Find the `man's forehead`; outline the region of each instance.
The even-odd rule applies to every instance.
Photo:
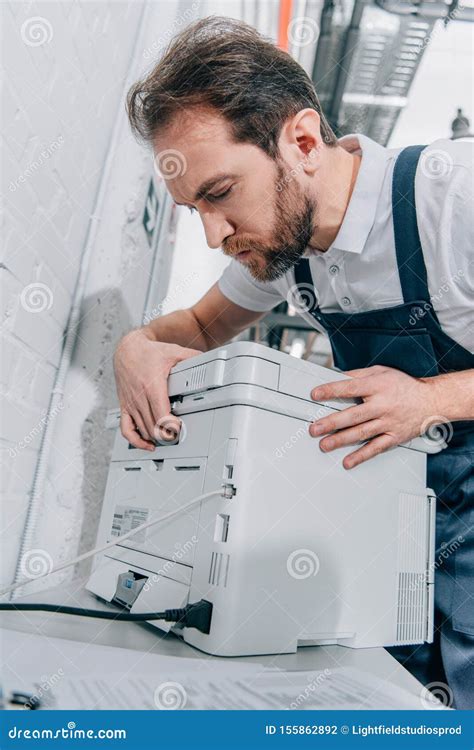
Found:
[[[155,138],[154,147],[155,152],[167,148],[192,147],[194,143],[199,145],[217,143],[228,144],[232,143],[230,124],[217,111],[193,106],[190,110],[179,110],[173,119]]]
[[[212,180],[223,177],[236,169],[231,169],[232,150],[239,147],[231,137],[229,126],[221,116],[206,112],[196,112],[193,116],[189,114],[175,118],[172,124],[163,132],[157,134],[153,146],[155,162],[158,170],[166,179],[168,190],[176,202],[192,202],[198,191],[208,187]]]

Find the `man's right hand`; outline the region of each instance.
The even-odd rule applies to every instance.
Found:
[[[114,354],[114,369],[121,414],[120,423],[121,433],[134,447],[154,451],[156,440],[173,441],[179,433],[181,424],[179,418],[171,414],[167,382],[170,370],[179,362],[202,353],[198,350],[182,347],[176,344],[164,343],[151,340],[142,329],[132,331],[121,339]]]

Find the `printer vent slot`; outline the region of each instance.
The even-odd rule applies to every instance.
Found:
[[[400,644],[418,643],[423,641],[425,635],[424,614],[425,586],[417,573],[399,572],[398,591],[397,634],[397,643]]]
[[[407,493],[399,493],[399,527],[401,531],[398,541],[398,597],[397,620],[397,644],[419,643],[424,640],[426,620],[427,580],[426,572],[427,568],[427,551],[419,541],[424,538],[428,539],[428,508],[426,496]]]
[[[206,373],[206,364],[201,364],[203,365],[198,365],[192,368],[189,376],[186,381],[186,388],[190,390],[195,390],[200,388],[204,385],[205,381]]]
[[[211,562],[208,582],[212,585],[225,587],[227,586],[230,556],[230,555],[217,552],[213,552],[211,558]]]

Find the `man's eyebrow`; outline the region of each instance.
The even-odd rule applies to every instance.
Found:
[[[225,179],[236,179],[239,175],[232,173],[219,173],[201,184],[194,197],[194,202],[195,202],[205,197],[211,191],[214,186]],[[176,205],[188,205],[186,204],[182,204],[175,201]]]

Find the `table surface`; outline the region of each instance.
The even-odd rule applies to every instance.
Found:
[[[132,649],[139,651],[182,658],[203,660],[216,659],[227,662],[231,673],[232,663],[240,661],[258,663],[267,668],[275,667],[287,670],[321,670],[339,667],[351,667],[365,671],[392,685],[406,690],[414,696],[419,697],[422,689],[421,684],[383,648],[355,649],[339,646],[309,646],[300,648],[293,654],[223,658],[206,654],[188,645],[173,633],[167,634],[147,623],[108,621],[84,617],[44,612],[1,612],[0,625],[5,628],[26,633],[34,633],[86,643]],[[103,609],[111,605],[99,600],[80,583],[74,582],[74,595],[71,595],[71,585],[62,585],[55,588],[18,599],[17,603],[30,601],[68,604],[74,606]]]

